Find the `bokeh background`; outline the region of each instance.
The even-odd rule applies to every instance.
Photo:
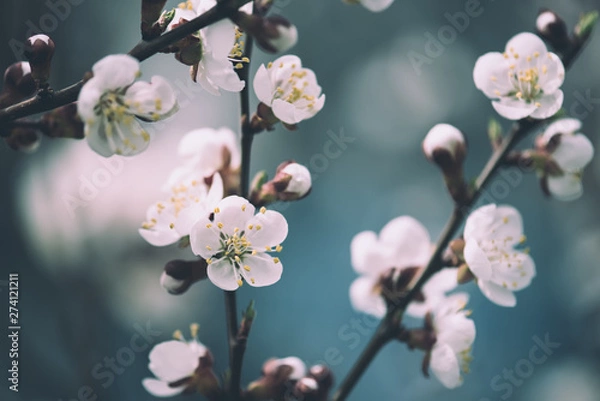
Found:
[[[390,219],[408,213],[423,222],[435,239],[452,209],[437,171],[421,156],[420,142],[430,127],[439,122],[453,123],[466,133],[471,147],[466,171],[474,177],[490,154],[484,128],[494,113],[489,101],[473,86],[472,69],[478,56],[488,51],[499,51],[513,34],[532,29],[539,8],[555,9],[572,26],[582,12],[600,8],[600,2],[589,0],[558,1],[481,0],[482,11],[439,55],[415,70],[408,57],[410,51],[425,55],[427,37],[449,23],[446,15],[465,10],[465,0],[397,2],[387,11],[378,15],[336,0],[282,0],[275,7],[298,26],[301,40],[292,51],[316,72],[328,98],[324,111],[292,133],[279,128],[256,137],[252,169],[272,172],[281,161],[292,158],[307,165],[314,174],[313,194],[304,201],[279,207],[289,220],[290,232],[283,251],[284,277],[277,285],[259,290],[245,286],[238,292],[240,309],[254,298],[259,313],[250,338],[244,366],[243,383],[256,379],[265,358],[297,355],[309,364],[328,361],[339,380],[349,369],[374,329],[375,321],[352,310],[347,290],[355,275],[350,266],[349,243],[354,234],[367,229],[378,231]],[[191,321],[200,323],[200,339],[213,350],[220,372],[227,367],[223,295],[208,282],[197,284],[184,296],[169,296],[157,282],[166,260],[191,257],[189,250],[150,247],[136,233],[148,205],[160,197],[159,189],[175,162],[177,140],[193,127],[236,127],[239,112],[236,94],[212,97],[190,82],[186,68],[164,54],[143,63],[143,75],[164,74],[178,90],[182,109],[176,117],[157,127],[149,150],[137,158],[101,160],[83,141],[45,140],[36,154],[20,154],[0,145],[0,216],[3,281],[11,271],[20,273],[21,378],[19,395],[9,392],[3,377],[0,399],[46,401],[88,399],[113,400],[152,400],[140,384],[149,375],[146,349],[110,371],[106,361],[124,354],[139,326],[152,327],[151,344],[167,340],[176,328],[186,332]],[[494,201],[513,204],[522,212],[538,275],[529,288],[518,294],[518,307],[506,310],[487,301],[472,284],[467,286],[478,332],[473,352],[475,358],[463,387],[451,391],[419,374],[422,354],[392,343],[378,356],[350,398],[354,400],[496,400],[594,401],[600,399],[600,209],[600,162],[596,159],[584,174],[585,195],[576,202],[562,203],[542,197],[536,177],[515,172],[492,183]],[[104,54],[127,52],[138,40],[138,1],[69,0],[70,9],[53,7],[65,1],[3,1],[0,22],[2,67],[20,59],[18,48],[30,28],[47,32],[57,43],[52,82],[56,88],[77,80]],[[564,106],[583,118],[584,131],[597,146],[600,129],[600,34],[596,31],[588,48],[567,75]],[[546,338],[560,344],[545,361],[511,384],[503,371],[525,366],[536,338]],[[68,203],[99,170],[109,171],[109,179],[76,208]],[[324,156],[328,141],[343,134],[350,139],[335,155]],[[1,371],[6,372],[8,343],[2,334]],[[257,51],[253,60],[253,68],[274,58]],[[3,285],[0,296],[5,303],[8,291]]]

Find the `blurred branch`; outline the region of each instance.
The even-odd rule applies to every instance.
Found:
[[[222,1],[206,12],[190,21],[150,41],[140,41],[128,54],[141,61],[145,60],[156,54],[166,47],[186,37],[186,36],[234,14],[240,6],[249,0],[232,0],[228,1]],[[81,80],[65,88],[57,91],[47,93],[43,96],[36,96],[24,101],[0,110],[0,127],[16,119],[51,110],[76,101],[80,91],[85,81]],[[0,130],[0,135],[4,136],[3,130]]]
[[[454,209],[439,239],[427,265],[417,281],[408,293],[395,304],[388,308],[386,315],[377,328],[375,333],[358,359],[342,382],[338,390],[334,396],[332,401],[343,401],[350,393],[377,354],[386,344],[394,339],[396,334],[400,329],[400,325],[404,311],[408,305],[421,290],[424,284],[437,272],[443,267],[442,255],[484,190],[496,173],[505,163],[505,158],[516,145],[531,132],[553,118],[543,120],[525,119],[519,121],[514,124],[509,134],[494,152],[476,180],[474,188],[467,202],[463,205]],[[585,36],[577,37],[570,50],[563,55],[562,60],[566,70],[570,67],[584,48],[590,36],[588,31]]]

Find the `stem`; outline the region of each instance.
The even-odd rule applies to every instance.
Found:
[[[472,194],[464,205],[455,207],[439,238],[434,251],[422,274],[406,296],[390,307],[384,319],[380,324],[376,332],[359,358],[355,363],[334,396],[333,401],[344,401],[374,358],[387,342],[393,340],[395,336],[386,336],[385,333],[394,333],[394,327],[399,327],[403,311],[431,277],[443,267],[442,255],[469,213],[470,209],[477,201],[497,171],[505,162],[506,157],[510,152],[529,132],[547,122],[550,119],[542,120],[524,119],[515,123],[511,131],[494,152],[475,182]],[[589,39],[589,35],[575,41],[572,48],[563,56],[562,61],[566,71],[579,55]]]
[[[240,399],[241,375],[244,355],[246,348],[246,341],[247,333],[242,337],[238,336],[237,308],[236,303],[236,292],[229,292],[225,291],[225,297],[229,345],[229,350],[230,374],[228,393],[232,400],[236,401]],[[240,179],[241,183],[240,192],[241,196],[248,198],[249,192],[250,166],[250,159],[253,136],[254,135],[250,127],[250,108],[248,82],[250,66],[248,62],[242,69],[238,70],[239,77],[246,82],[244,89],[240,92],[241,112],[241,129],[242,133],[241,144],[241,164]],[[250,58],[252,54],[253,41],[251,36],[247,35],[244,56]]]
[[[150,41],[140,41],[128,54],[141,61],[145,60],[159,52],[166,47],[184,38],[188,35],[230,16],[237,11],[239,1],[227,1],[219,3],[206,12],[190,21]],[[51,110],[76,101],[85,80],[80,81],[65,88],[54,92],[46,96],[36,96],[24,101],[0,110],[0,126],[4,126],[9,122],[19,118]],[[0,135],[4,136],[8,134],[1,130]]]

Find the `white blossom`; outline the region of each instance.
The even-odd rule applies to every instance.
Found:
[[[201,42],[202,53],[199,63],[192,67],[192,78],[208,92],[214,95],[220,95],[220,89],[232,92],[239,92],[244,88],[245,82],[240,80],[235,70],[233,62],[239,62],[233,54],[238,47],[237,41],[241,36],[232,22],[225,18],[198,31],[197,36]],[[180,5],[175,11],[174,17],[166,30],[170,30],[175,24],[179,24],[182,19],[189,21],[211,9],[217,4],[217,0],[188,0]],[[248,9],[245,5],[241,10],[245,11]]]
[[[594,149],[592,144],[586,136],[578,132],[582,125],[580,120],[569,118],[557,120],[548,127],[540,138],[540,145],[544,147],[548,146],[551,141],[554,142],[550,151],[552,159],[562,171],[562,175],[549,175],[544,177],[547,189],[556,198],[563,201],[570,201],[579,198],[583,193],[583,186],[581,180],[584,167],[591,162],[594,154]]]
[[[463,381],[461,371],[467,373],[471,359],[470,352],[476,333],[475,323],[467,317],[471,312],[464,310],[468,299],[468,293],[457,293],[447,298],[434,309],[432,315],[432,323],[435,334],[436,340],[431,351],[430,368],[441,383],[448,388],[454,388],[460,386]]]
[[[421,291],[425,299],[421,302],[414,301],[409,304],[406,310],[406,313],[411,316],[419,318],[424,316],[429,312],[436,308],[447,299],[447,293],[455,289],[458,285],[456,268],[444,268],[432,276],[423,286]]]
[[[207,128],[197,129],[192,131],[187,134],[180,140],[178,148],[178,155],[184,164],[173,171],[163,189],[169,191],[174,186],[183,181],[188,181],[202,177],[209,177],[218,172],[222,174],[229,172],[234,172],[239,169],[241,161],[241,155],[236,134],[228,128],[223,127],[218,129]],[[226,180],[227,177],[221,177]]]
[[[283,270],[281,262],[278,257],[273,257],[267,252],[278,252],[282,249],[280,243],[284,241],[288,232],[288,225],[286,219],[278,212],[267,210],[263,207],[255,216],[255,207],[245,199],[238,196],[230,196],[221,200],[211,215],[201,219],[193,226],[190,236],[190,242],[193,253],[207,260],[208,266],[207,273],[209,279],[217,286],[225,290],[231,291],[237,289],[245,280],[249,285],[258,287],[271,285],[279,281]]]
[[[139,231],[140,235],[148,242],[155,246],[164,246],[172,244],[189,235],[192,227],[197,221],[209,215],[213,209],[223,197],[223,183],[220,175],[216,173],[212,178],[211,185],[207,185],[202,175],[198,175],[193,179],[181,181],[171,187],[170,195],[164,200],[156,203],[148,209],[146,219]]]
[[[424,266],[428,262],[431,252],[431,244],[428,232],[417,220],[408,216],[402,216],[392,220],[383,227],[378,236],[375,232],[365,231],[356,235],[351,242],[351,259],[354,270],[361,275],[352,284],[350,288],[350,299],[353,306],[356,310],[381,318],[385,315],[386,305],[381,293],[379,282],[381,275],[393,268],[402,269],[410,267]]]
[[[519,33],[508,42],[504,53],[495,52],[487,53],[478,59],[473,72],[474,80],[477,88],[484,92],[487,97],[493,100],[492,105],[499,114],[510,120],[518,120],[529,116],[536,119],[545,119],[555,114],[562,106],[564,95],[560,88],[564,80],[565,70],[561,60],[557,55],[548,51],[543,41],[537,36],[531,33]]]
[[[528,287],[536,273],[534,261],[529,255],[527,249],[523,250],[517,247],[525,242],[521,215],[515,208],[508,206],[498,206],[491,204],[476,209],[467,219],[464,231],[465,246],[464,251],[464,258],[469,268],[476,277],[478,286],[486,297],[495,303],[502,306],[511,307],[516,305],[516,298],[513,292]]]
[[[257,97],[261,102],[270,107],[277,118],[287,124],[296,124],[317,114],[324,107],[325,97],[313,71],[302,67],[302,61],[295,55],[285,55],[266,65],[261,65],[255,76],[253,84]]]
[[[157,121],[172,115],[178,108],[174,91],[163,77],[153,76],[150,83],[140,81],[133,83],[140,74],[139,61],[128,55],[110,55],[97,62],[93,67],[93,77],[83,85],[78,100],[78,112],[85,125],[85,134],[90,147],[99,154],[106,157],[116,154],[130,156],[142,152],[148,145],[150,136],[137,119],[148,121]]]
[[[160,343],[153,348],[149,355],[149,369],[157,378],[147,378],[142,381],[144,388],[151,394],[157,397],[168,397],[180,394],[184,391],[192,381],[200,362],[200,358],[208,355],[210,351],[201,343],[196,338],[197,330],[197,326],[192,325],[192,340],[186,342],[183,338]]]

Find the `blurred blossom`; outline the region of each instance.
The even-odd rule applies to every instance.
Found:
[[[107,157],[115,154],[129,156],[135,155],[145,150],[150,140],[150,136],[137,119],[144,121],[157,121],[167,118],[176,112],[178,108],[176,96],[170,85],[163,77],[153,76],[150,83],[139,81],[134,83],[135,79],[140,76],[139,61],[128,55],[110,55],[97,62],[93,67],[94,76],[83,85],[77,103],[79,116],[85,124],[85,134],[90,147],[100,155]]]

